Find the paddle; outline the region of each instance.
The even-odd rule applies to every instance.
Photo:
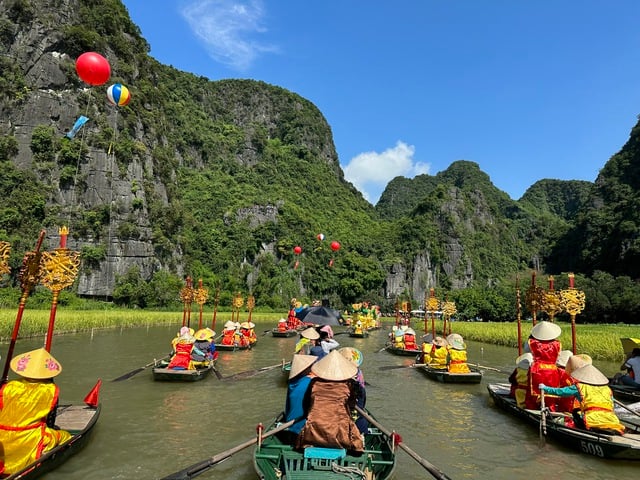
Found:
[[[628,407],[628,406],[614,398],[613,400],[616,405],[620,406],[620,407],[636,416],[640,417],[640,414],[636,411],[635,410]],[[633,405],[637,405],[637,402],[636,404]]]
[[[219,380],[223,380],[224,378],[220,372],[213,366],[212,368],[214,373],[218,379]]]
[[[278,364],[274,365],[246,371],[234,374],[227,377],[221,378],[221,380],[234,380],[240,378],[245,378],[249,377],[280,367],[282,367],[283,363]]]
[[[403,365],[391,365],[377,367],[381,370],[389,370],[407,368],[412,368],[419,367],[427,365],[428,364],[417,364],[413,363],[415,364]]]
[[[139,373],[147,368],[156,364],[157,360],[154,360],[154,361],[147,364],[145,366],[139,367],[123,375],[112,380],[112,382],[120,381],[125,380]],[[160,359],[160,361],[168,359],[172,355],[170,354],[169,354],[164,357]]]
[[[545,404],[544,389],[540,388],[541,401],[541,405],[540,414],[541,415],[540,424],[539,434],[540,440],[540,447],[544,446],[545,442],[546,428],[546,409]]]
[[[435,478],[439,480],[452,480],[448,476],[441,471],[435,466],[420,456],[401,441],[397,445],[422,466]],[[356,405],[356,409],[360,415],[386,435],[390,437],[393,436],[392,432],[388,431],[364,410],[360,407]]]
[[[194,464],[187,468],[164,477],[159,480],[189,480],[205,472],[212,467],[230,457],[237,452],[247,448],[258,443],[258,437],[255,438],[200,462]],[[265,433],[261,434],[261,439],[271,436],[287,428],[300,419],[294,419],[283,424]]]
[[[504,370],[492,367],[476,364],[469,363],[470,366],[474,366],[481,369],[484,369],[501,373],[510,375],[513,372],[508,372]]]

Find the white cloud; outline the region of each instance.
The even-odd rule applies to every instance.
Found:
[[[395,147],[387,149],[381,153],[373,152],[365,152],[353,157],[344,169],[345,178],[357,188],[369,202],[376,204],[382,191],[388,182],[397,176],[402,176],[410,178],[420,174],[429,174],[430,164],[422,162],[415,162],[413,158],[415,151],[414,146],[398,141]]]
[[[260,54],[267,52],[276,52],[278,48],[260,42],[252,38],[255,34],[265,33],[267,29],[262,26],[264,15],[262,0],[194,0],[182,9],[181,13],[194,33],[205,45],[213,59],[235,70],[246,71]]]

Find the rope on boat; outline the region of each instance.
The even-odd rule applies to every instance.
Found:
[[[332,462],[331,467],[333,472],[344,475],[350,479],[355,480],[357,479],[366,480],[367,476],[363,471],[356,467],[341,466],[334,462]]]

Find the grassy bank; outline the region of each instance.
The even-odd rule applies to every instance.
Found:
[[[95,329],[126,328],[145,326],[174,325],[178,327],[182,325],[183,312],[159,312],[143,310],[59,310],[56,317],[55,330],[56,334],[61,334]],[[616,325],[577,325],[577,352],[590,354],[594,359],[622,361],[623,353],[620,341],[620,337],[640,337],[640,327],[618,324]],[[454,322],[452,330],[468,340],[500,345],[517,348],[517,328],[515,323],[470,322]],[[49,319],[49,310],[25,310],[20,330],[20,337],[45,336]],[[0,309],[0,342],[7,342],[11,337],[17,310]],[[252,317],[258,333],[276,326],[278,319],[286,316],[286,311],[280,314],[253,312]],[[571,349],[571,325],[564,323],[558,323],[562,330],[560,340],[564,349]],[[216,331],[220,332],[224,323],[231,318],[232,312],[216,312]],[[424,322],[419,319],[414,319],[411,324],[419,334],[424,330]],[[211,312],[203,312],[203,326],[211,326],[213,316]],[[522,328],[523,340],[527,338],[531,329],[531,323],[523,323]],[[199,312],[192,312],[190,324],[196,328],[199,322]],[[394,323],[392,318],[384,318],[384,324],[387,328]],[[247,312],[241,312],[240,321],[246,321],[248,316]],[[436,331],[441,332],[442,322],[436,322]],[[429,332],[431,327],[430,322],[428,326]]]

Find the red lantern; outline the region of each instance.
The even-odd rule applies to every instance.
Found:
[[[111,72],[109,62],[101,55],[95,52],[86,52],[79,56],[76,62],[76,70],[80,78],[85,82],[91,85],[97,86],[102,85],[108,81]]]
[[[340,243],[336,241],[332,241],[330,246],[333,251],[338,251],[341,247]]]
[[[299,246],[295,246],[293,250],[294,254],[299,255],[302,253],[302,248]]]

